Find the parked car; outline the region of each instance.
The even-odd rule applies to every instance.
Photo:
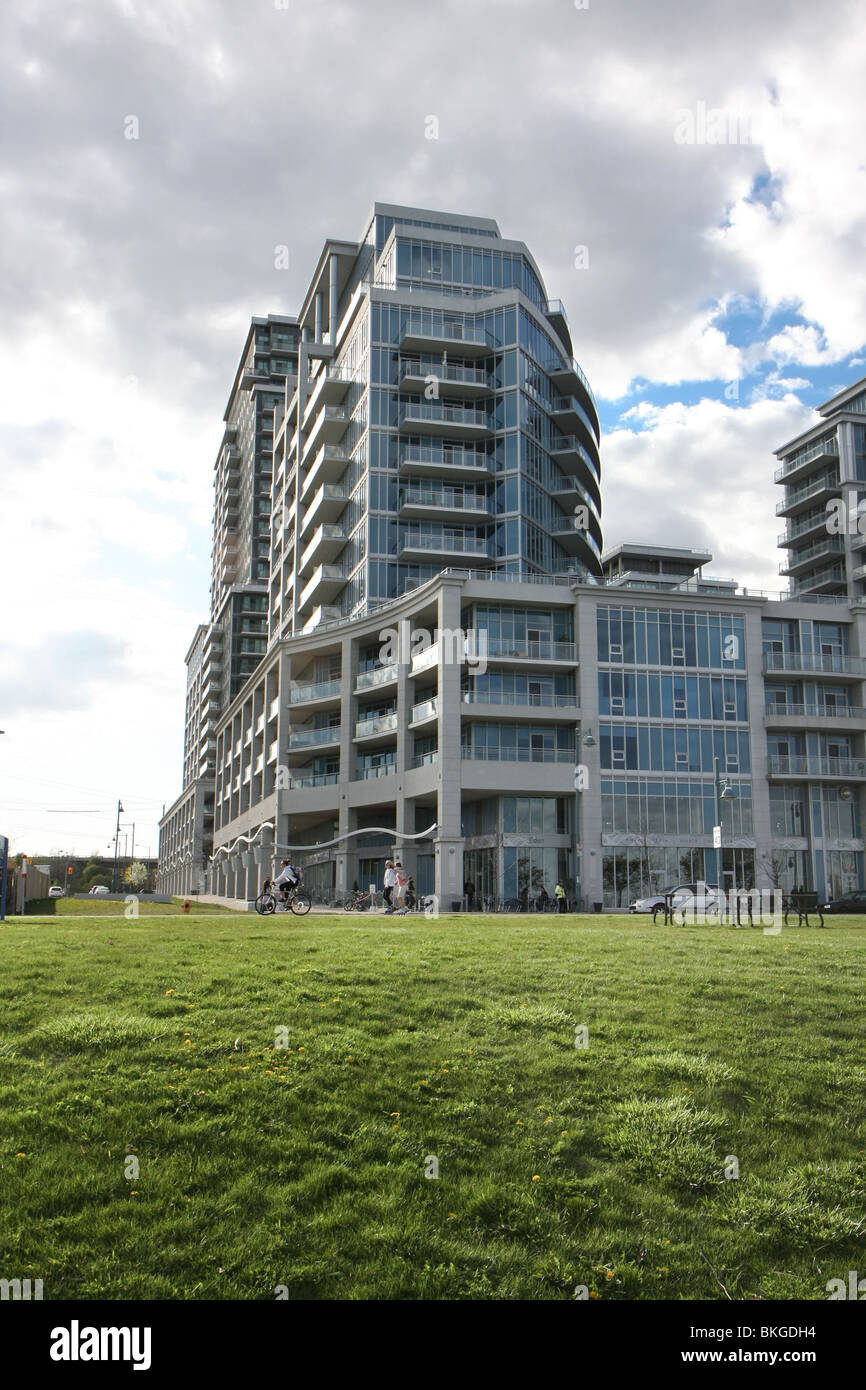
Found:
[[[666,898],[671,898],[673,907],[678,910],[711,912],[720,911],[724,904],[724,894],[718,885],[690,883],[677,885],[658,893],[634,901],[629,908],[630,913],[652,913],[665,905]]]
[[[827,902],[821,907],[821,911],[827,913],[866,913],[866,891],[856,890],[842,895]]]
[[[50,898],[60,898],[66,895],[63,887],[58,885],[53,885],[49,887],[48,896]]]

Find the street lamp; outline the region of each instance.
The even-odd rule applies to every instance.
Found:
[[[713,843],[716,859],[716,879],[718,887],[724,892],[721,815],[721,800],[726,799],[731,799],[737,795],[736,790],[728,780],[721,778],[719,760],[716,756],[714,762],[714,814]],[[734,887],[736,886],[734,874]]]

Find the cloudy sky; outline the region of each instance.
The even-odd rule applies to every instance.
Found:
[[[711,548],[714,573],[778,591],[773,451],[812,422],[816,405],[866,372],[864,131],[866,35],[855,0],[654,0],[212,0],[5,0],[0,13],[0,381],[0,549],[5,603],[0,674],[0,827],[23,852],[107,852],[119,796],[139,850],[156,852],[158,814],[180,791],[185,650],[208,609],[212,469],[225,401],[250,314],[294,311],[326,235],[357,238],[374,198],[495,217],[504,235],[528,242],[553,296],[566,302],[576,350],[602,404],[605,537]],[[275,246],[289,246],[289,269],[275,269]]]

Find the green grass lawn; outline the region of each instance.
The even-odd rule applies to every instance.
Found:
[[[124,917],[130,904],[120,901],[107,900],[89,896],[85,898],[59,898],[52,900],[50,916],[72,917]],[[184,898],[174,898],[170,903],[139,901],[137,911],[140,916],[166,916],[182,914]],[[226,915],[229,910],[215,904],[197,903],[194,898],[189,901],[197,914]],[[49,920],[40,917],[38,912],[32,913],[28,905],[24,914],[28,919]]]
[[[866,1267],[862,1229],[866,1180],[863,1049],[865,922],[834,918],[824,931],[654,927],[646,918],[305,918],[199,914],[170,921],[60,917],[10,920],[0,931],[0,1277],[43,1278],[45,1298],[272,1299],[281,1284],[293,1299],[572,1299],[579,1284],[601,1299],[726,1299],[826,1299],[826,1281]]]

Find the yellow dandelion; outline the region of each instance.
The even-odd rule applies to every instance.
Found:
[[[240,1070],[244,1071],[249,1070],[249,1065],[245,1065],[240,1068]]]
[[[166,995],[171,995],[174,993],[174,989],[167,989],[165,992]]]
[[[299,1051],[297,1052],[301,1052],[306,1050],[304,1046],[299,1046],[297,1050]]]
[[[607,1271],[606,1278],[608,1281],[613,1280],[615,1276],[613,1271]]]
[[[524,1127],[523,1124],[524,1123],[519,1121],[517,1122],[516,1122],[518,1127]]]
[[[539,1175],[533,1175],[531,1180],[534,1182],[541,1180]]]
[[[563,1137],[567,1136],[568,1132],[566,1131],[562,1131],[561,1134]]]
[[[669,1272],[668,1267],[661,1267],[661,1272],[665,1273]]]
[[[389,1117],[393,1118],[398,1117],[399,1117],[400,1113],[401,1112],[389,1112]]]
[[[600,1294],[595,1290],[589,1290],[589,1299],[600,1300]]]
[[[21,1158],[28,1156],[23,1152],[20,1152],[16,1154],[16,1157]]]
[[[138,1195],[138,1190],[131,1190],[129,1195]]]

